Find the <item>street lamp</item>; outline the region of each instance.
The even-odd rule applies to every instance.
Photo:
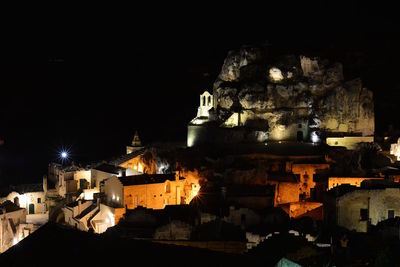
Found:
[[[68,157],[68,153],[66,151],[62,151],[61,154],[61,158],[63,159],[67,159]]]

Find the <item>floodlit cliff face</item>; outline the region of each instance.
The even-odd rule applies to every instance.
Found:
[[[371,91],[363,87],[360,79],[344,81],[342,64],[321,59],[290,55],[274,58],[268,57],[264,48],[250,47],[245,47],[229,52],[225,60],[220,73],[213,86],[214,107],[213,116],[219,122],[221,128],[233,128],[239,126],[246,126],[254,130],[252,138],[259,141],[274,140],[309,140],[312,133],[333,133],[354,134],[365,136],[374,135],[374,114],[373,95]]]

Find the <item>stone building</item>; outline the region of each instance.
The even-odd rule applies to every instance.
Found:
[[[99,203],[91,201],[83,201],[79,200],[79,201],[74,202],[67,205],[63,208],[64,216],[65,223],[82,231],[88,231],[90,227],[90,221],[93,216],[98,212],[99,208]]]
[[[204,144],[261,143],[268,141],[281,141],[318,142],[325,141],[324,137],[356,137],[357,141],[352,139],[334,140],[333,143],[340,142],[350,146],[358,142],[370,141],[374,133],[374,108],[372,91],[364,88],[360,79],[345,81],[342,64],[317,58],[310,58],[306,56],[285,55],[277,57],[271,57],[265,47],[242,47],[241,49],[230,51],[224,62],[218,77],[214,82],[212,95],[205,91],[200,97],[200,104],[196,117],[188,124],[187,147]],[[205,103],[204,99],[211,100]]]
[[[33,226],[26,223],[26,210],[22,208],[10,201],[8,199],[0,205],[0,253],[2,253],[12,246],[16,244],[25,237],[30,234],[33,230]]]
[[[353,189],[349,192],[345,192],[333,198],[336,207],[332,208],[332,211],[335,215],[335,220],[337,224],[350,230],[354,230],[358,232],[367,232],[369,225],[376,225],[381,221],[398,216],[400,216],[400,188],[396,187],[362,187]]]
[[[28,214],[35,214],[46,213],[47,211],[45,192],[43,189],[42,184],[28,184],[22,185],[12,187],[13,190],[8,194],[2,198],[0,198],[0,203],[7,201],[7,200],[12,202],[21,208],[25,208]]]
[[[171,205],[188,204],[197,194],[200,188],[198,181],[187,179],[179,176],[178,172],[175,174],[160,174],[146,175],[148,174],[118,177],[114,176],[105,181],[105,187],[106,203],[111,206],[118,207],[125,207],[129,209],[133,209],[139,206],[154,209],[162,209],[167,205]]]
[[[120,176],[127,171],[125,168],[102,162],[100,163],[91,165],[84,168],[76,165],[64,166],[53,163],[49,165],[49,178],[55,185],[55,189],[58,194],[59,195],[64,198],[69,196],[80,197],[75,195],[79,192],[82,196],[81,199],[93,200],[93,195],[100,192],[102,181],[109,178],[114,175]]]

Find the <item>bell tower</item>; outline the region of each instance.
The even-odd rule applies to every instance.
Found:
[[[135,131],[134,137],[132,141],[131,145],[126,147],[127,149],[127,154],[129,154],[139,150],[145,147],[142,146],[142,145],[137,131]]]

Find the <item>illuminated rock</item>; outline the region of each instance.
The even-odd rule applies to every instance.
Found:
[[[230,109],[237,98],[237,90],[236,88],[228,87],[219,87],[216,91],[215,89],[215,94],[217,98],[218,103],[216,104],[220,107],[226,109]]]
[[[277,82],[283,80],[284,78],[280,69],[273,67],[274,68],[270,68],[269,72],[269,76],[272,81]],[[290,73],[290,76],[292,76],[292,73]]]
[[[243,136],[243,143],[266,138],[255,138],[255,131],[265,132],[269,140],[286,140],[311,141],[309,127],[315,131],[332,135],[344,136],[348,135],[369,136],[374,135],[374,108],[372,91],[364,88],[360,79],[355,79],[351,81],[344,81],[342,64],[322,59],[291,55],[275,57],[269,56],[264,47],[245,47],[229,52],[219,75],[214,83],[212,95],[214,100],[213,119],[220,128],[248,127],[248,131],[253,131],[253,135],[232,132],[228,135]],[[204,133],[210,131],[197,128],[190,130],[193,140],[207,140],[209,137],[199,138],[194,138],[196,131]],[[234,138],[220,138],[229,140]],[[251,140],[245,137],[252,136]],[[214,131],[212,135],[218,134]]]

